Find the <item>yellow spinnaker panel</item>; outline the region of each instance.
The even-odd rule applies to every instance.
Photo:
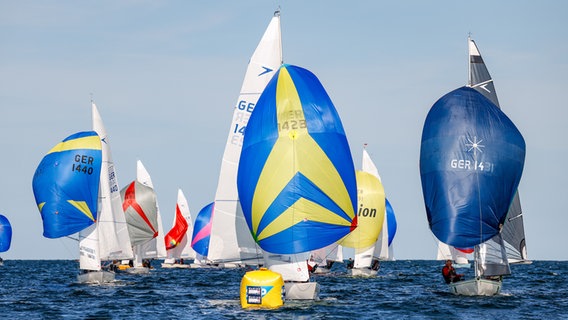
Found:
[[[252,219],[253,233],[258,234],[258,226],[263,215],[269,207],[298,172],[302,174],[309,180],[318,187],[342,209],[351,218],[355,217],[348,192],[340,176],[332,162],[308,132],[301,102],[293,82],[287,70],[283,67],[279,74],[277,93],[277,114],[279,129],[279,137],[269,155],[259,179],[252,205]],[[335,215],[329,210],[314,203],[305,204],[309,201],[299,201],[277,219],[271,222],[269,227],[258,235],[258,241],[288,228],[301,221],[309,220],[349,226],[352,222]]]
[[[353,248],[366,248],[374,244],[377,240],[383,226],[386,207],[385,206],[385,194],[384,189],[379,179],[375,176],[369,173],[361,171],[356,172],[358,195],[358,211],[357,215],[358,223],[358,227],[342,240],[341,245]]]

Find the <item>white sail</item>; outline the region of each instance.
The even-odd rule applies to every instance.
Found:
[[[371,265],[374,257],[373,256],[375,248],[375,245],[369,247],[361,249],[357,249],[355,250],[354,259],[354,268],[370,268]]]
[[[381,232],[374,246],[358,252],[356,251],[354,258],[355,258],[354,266],[368,263],[367,267],[371,265],[373,257],[380,260],[393,260],[391,250],[389,250],[388,241],[388,222],[386,212],[386,205],[385,207],[384,218]],[[381,182],[381,179],[376,166],[367,151],[363,148],[362,163],[362,171],[369,173],[377,177]],[[370,258],[366,259],[368,255]]]
[[[157,200],[156,201],[157,212],[158,232],[158,236],[147,242],[138,246],[137,251],[137,256],[142,259],[151,258],[166,258],[166,253],[165,244],[163,240],[164,238],[163,224]],[[150,176],[148,172],[140,160],[137,160],[137,169],[136,180],[142,184],[154,189],[154,187]]]
[[[99,196],[99,211],[97,215],[99,217],[95,225],[86,229],[79,234],[80,238],[80,268],[86,270],[100,270],[100,260],[127,259],[133,257],[133,253],[130,245],[130,241],[124,213],[122,209],[122,202],[116,174],[110,148],[109,141],[106,131],[96,105],[92,102],[92,120],[93,130],[101,137],[103,164],[102,162]]]
[[[385,216],[382,229],[377,242],[375,246],[375,249],[373,255],[381,260],[385,261],[389,260],[393,260],[389,250],[388,241],[388,218],[385,214]]]
[[[438,245],[437,260],[452,260],[455,264],[460,265],[465,265],[469,264],[467,254],[448,245],[442,242],[438,241]],[[456,267],[456,265],[453,266]]]
[[[279,13],[273,17],[249,62],[238,100],[233,112],[233,117],[223,157],[215,200],[209,249],[208,260],[215,262],[242,262],[257,265],[261,258],[261,252],[250,234],[239,203],[236,181],[238,167],[245,127],[259,97],[266,85],[282,62],[282,51]]]

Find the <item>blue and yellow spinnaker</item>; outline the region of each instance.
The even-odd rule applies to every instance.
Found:
[[[93,131],[75,133],[68,137],[51,149],[39,164],[34,174],[32,183],[35,200],[43,220],[44,236],[48,238],[56,238],[66,236],[78,232],[95,223],[97,216],[97,206],[102,158],[101,144],[99,136]]]
[[[343,238],[357,226],[356,212],[357,192],[355,171],[349,146],[340,119],[332,102],[317,77],[308,70],[293,65],[282,65],[265,89],[258,101],[246,128],[237,179],[238,192],[245,218],[253,237],[264,251],[279,254],[291,254],[305,252],[325,247]]]

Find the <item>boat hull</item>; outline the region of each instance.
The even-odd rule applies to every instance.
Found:
[[[78,275],[78,283],[106,283],[111,282],[115,280],[115,274],[114,272],[104,271],[92,271],[90,272],[82,273]]]
[[[353,268],[348,270],[348,275],[356,277],[373,277],[377,275],[378,271],[367,268]]]
[[[315,274],[326,274],[330,273],[331,270],[330,269],[326,267],[322,267],[318,266],[313,272]]]
[[[150,269],[146,267],[131,267],[124,270],[126,273],[133,274],[148,274],[150,271]]]
[[[502,286],[502,282],[493,280],[481,279],[477,278],[475,279],[462,281],[451,283],[449,284],[450,292],[456,295],[475,296],[491,296],[499,294]]]
[[[319,294],[320,288],[319,283],[315,282],[285,282],[286,300],[319,300]]]

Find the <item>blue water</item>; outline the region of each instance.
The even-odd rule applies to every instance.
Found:
[[[379,277],[367,279],[346,277],[344,265],[333,266],[334,275],[315,277],[321,286],[320,301],[302,302],[287,302],[282,308],[275,310],[244,310],[240,308],[239,285],[245,270],[233,269],[218,270],[212,269],[161,269],[158,260],[154,262],[155,269],[148,275],[138,275],[118,274],[114,283],[103,285],[84,285],[76,283],[77,262],[64,260],[41,261],[25,260],[7,260],[0,269],[0,319],[7,319],[443,319],[568,319],[568,261],[536,261],[530,265],[512,265],[512,275],[505,278],[501,295],[491,297],[473,297],[455,296],[449,293],[440,274],[442,262],[422,260],[382,262]]]

